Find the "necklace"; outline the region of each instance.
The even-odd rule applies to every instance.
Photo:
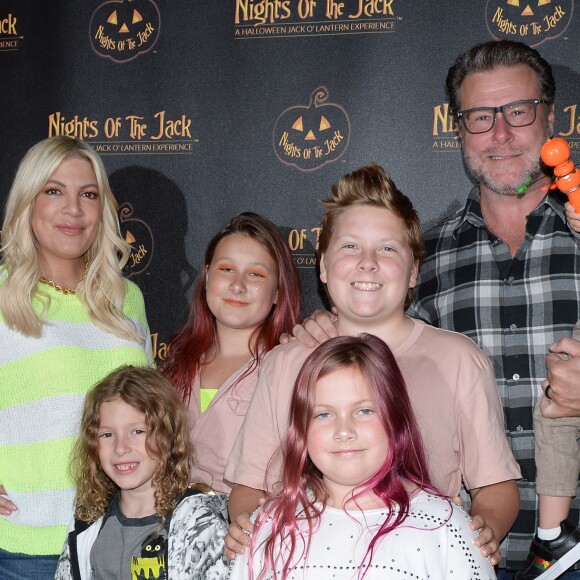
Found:
[[[76,294],[76,288],[64,288],[61,286],[43,276],[39,277],[39,282],[40,282],[49,286],[56,290],[56,291],[66,295],[72,295]]]
[[[49,286],[59,292],[65,295],[72,295],[76,294],[76,288],[64,288],[56,283],[52,280],[50,280],[43,276],[39,277],[39,282],[40,282]],[[81,281],[85,279],[87,271],[88,271],[89,263],[88,261],[85,261],[85,270]]]

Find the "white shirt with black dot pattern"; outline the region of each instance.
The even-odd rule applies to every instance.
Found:
[[[496,578],[493,568],[489,562],[472,543],[478,534],[469,529],[470,518],[462,509],[444,499],[425,492],[420,492],[410,501],[410,512],[403,525],[385,536],[376,547],[371,563],[366,560],[367,571],[364,580],[488,580]],[[313,535],[308,556],[300,558],[302,545],[298,544],[297,554],[287,580],[357,580],[370,541],[389,511],[385,508],[361,512],[327,508],[322,515],[320,526]],[[231,570],[230,580],[243,580],[249,578],[247,550],[243,557],[238,556]],[[263,552],[259,548],[253,562],[254,578],[261,571]],[[268,522],[256,539],[258,547],[271,531]],[[267,579],[280,579],[282,564],[274,574],[270,570]]]

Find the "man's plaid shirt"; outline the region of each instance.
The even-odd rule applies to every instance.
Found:
[[[537,501],[535,490],[536,472],[534,458],[533,409],[541,394],[540,384],[546,375],[545,358],[552,343],[571,334],[576,320],[580,318],[580,237],[568,228],[562,201],[551,192],[528,217],[525,240],[513,258],[505,244],[488,230],[484,224],[480,205],[479,188],[475,186],[470,193],[465,207],[427,232],[426,237],[426,258],[421,270],[417,295],[408,313],[438,327],[462,333],[473,339],[492,360],[505,415],[506,433],[524,478],[519,482],[522,509],[507,539],[502,546],[502,567],[518,569],[526,556],[536,527]],[[580,502],[578,496],[573,505],[572,520],[578,522]]]

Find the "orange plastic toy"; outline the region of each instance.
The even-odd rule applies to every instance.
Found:
[[[564,193],[568,195],[569,200],[574,208],[576,212],[580,212],[580,171],[570,159],[570,149],[568,144],[563,138],[554,138],[549,140],[542,146],[541,153],[541,159],[547,165],[554,168],[555,185]]]

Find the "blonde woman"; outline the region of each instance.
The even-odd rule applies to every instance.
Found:
[[[72,514],[74,489],[67,468],[85,394],[92,385],[122,364],[152,365],[151,346],[141,291],[132,283],[123,279],[121,272],[131,250],[120,235],[115,201],[101,160],[90,146],[76,139],[60,136],[44,140],[32,147],[21,161],[7,201],[2,237],[2,258],[0,270],[0,575],[3,579],[20,578],[53,578],[58,558]]]

